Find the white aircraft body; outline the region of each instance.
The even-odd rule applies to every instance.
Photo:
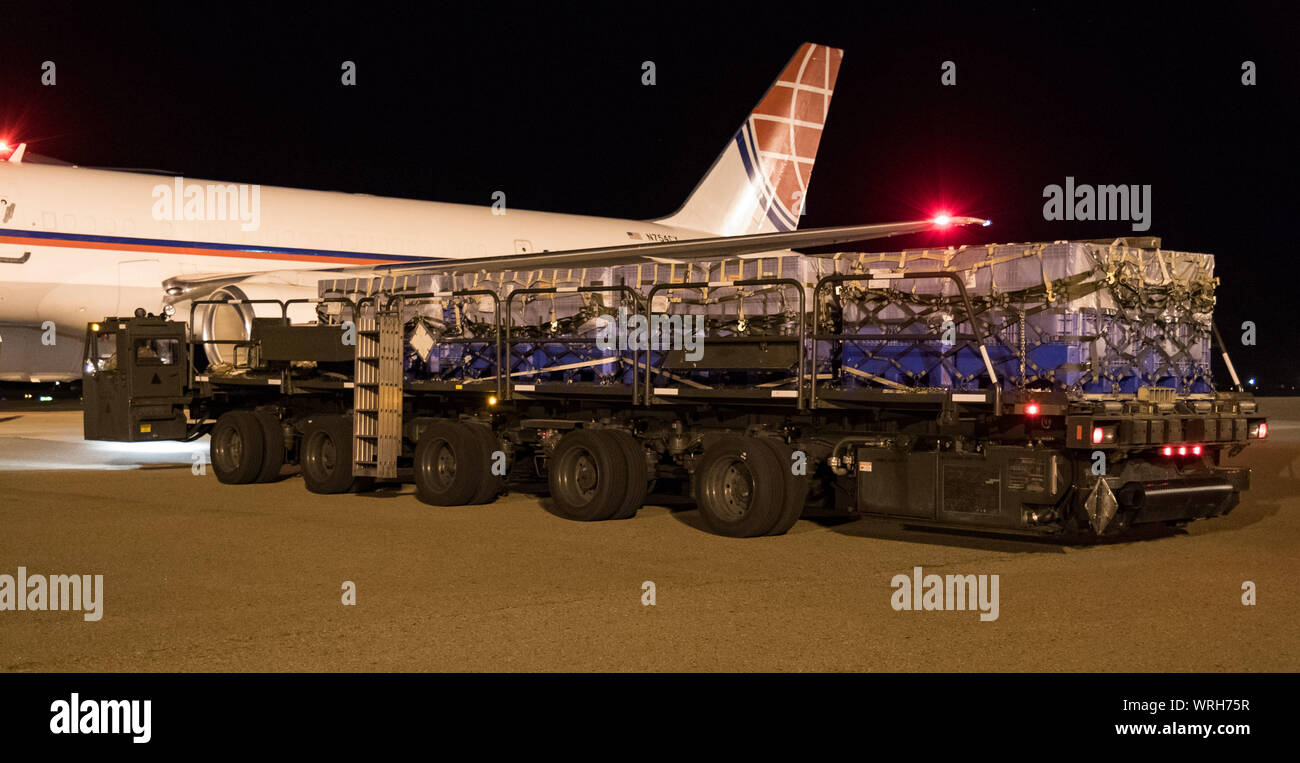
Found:
[[[826,46],[804,43],[679,210],[667,218],[643,221],[517,210],[504,205],[476,206],[219,182],[124,171],[109,171],[24,161],[25,146],[0,145],[0,201],[0,381],[48,381],[80,378],[81,343],[86,324],[107,316],[127,315],[139,307],[155,313],[172,303],[180,318],[188,318],[188,300],[315,297],[319,279],[338,276],[340,269],[395,268],[446,260],[488,262],[570,251],[593,258],[630,249],[641,251],[715,237],[753,237],[746,252],[853,239],[844,235],[758,244],[764,236],[796,230],[843,52]],[[230,308],[212,309],[194,330],[209,338],[245,327],[250,316]],[[878,235],[913,232],[925,224],[884,225]],[[878,234],[859,227],[860,239]]]

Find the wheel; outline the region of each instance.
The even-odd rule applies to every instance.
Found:
[[[782,512],[773,526],[766,535],[782,535],[792,528],[802,515],[810,485],[808,477],[804,475],[795,475],[792,470],[793,460],[793,449],[781,441],[770,438],[758,438],[773,451],[782,467],[781,471],[785,482],[785,502]]]
[[[261,467],[255,481],[259,483],[271,482],[278,477],[285,460],[285,445],[283,429],[279,418],[274,414],[264,411],[255,411],[254,416],[261,428],[263,437],[263,454]]]
[[[634,517],[645,501],[649,478],[649,471],[646,464],[645,451],[640,442],[630,433],[620,430],[608,430],[608,434],[618,442],[624,453],[627,465],[627,479],[624,500],[619,509],[612,515],[611,519],[625,519]]]
[[[487,440],[476,426],[456,421],[440,420],[431,423],[422,431],[414,453],[413,468],[417,497],[425,503],[440,506],[456,506],[471,503],[486,489],[485,483],[490,482],[490,454]]]
[[[628,471],[626,453],[608,430],[592,430],[576,429],[564,435],[552,453],[548,464],[548,480],[555,512],[563,517],[580,521],[594,521],[608,519],[621,510],[625,502]]]
[[[694,474],[694,494],[704,523],[713,533],[731,537],[753,537],[767,534],[782,516],[786,507],[786,489],[783,468],[772,448],[757,438],[728,435],[707,449]]]
[[[352,422],[348,417],[340,415],[319,415],[311,418],[305,423],[301,449],[301,472],[306,486],[312,493],[330,494],[347,492],[357,487],[352,474]]]
[[[503,492],[505,481],[505,475],[498,475],[493,472],[496,460],[495,453],[499,451],[504,453],[504,449],[500,440],[488,425],[474,423],[467,425],[483,440],[486,466],[482,480],[474,496],[469,502],[472,506],[493,502]]]
[[[228,484],[245,484],[255,481],[259,476],[263,461],[264,437],[261,425],[251,411],[235,410],[221,415],[213,429],[210,441],[210,460],[218,480]]]

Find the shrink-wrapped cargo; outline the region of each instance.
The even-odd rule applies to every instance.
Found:
[[[570,382],[629,383],[634,367],[650,367],[710,387],[778,385],[798,374],[797,352],[771,353],[772,362],[739,369],[722,347],[765,337],[797,338],[803,328],[805,369],[829,388],[974,389],[990,386],[989,364],[1004,387],[1056,388],[1075,394],[1130,394],[1149,386],[1172,388],[1179,394],[1211,392],[1210,343],[1215,284],[1212,255],[1133,247],[1120,240],[1113,244],[1070,242],[995,245],[879,253],[779,254],[687,262],[494,272],[460,272],[325,282],[322,291],[355,295],[393,289],[413,293],[480,291],[495,294],[427,299],[407,311],[407,370],[414,378],[471,379],[494,373],[496,310],[509,313],[511,373],[517,378]],[[684,364],[679,354],[654,347],[641,356],[597,344],[600,327],[618,319],[624,312],[699,317],[704,320],[703,359]],[[775,279],[781,282],[738,286],[737,281]],[[936,272],[952,274],[947,278],[918,275]],[[605,290],[577,292],[578,287],[600,287]]]

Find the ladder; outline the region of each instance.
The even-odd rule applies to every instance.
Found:
[[[373,300],[358,306],[356,317],[356,350],[354,372],[353,475],[381,478],[397,478],[397,458],[400,453],[403,403],[402,328],[399,310],[381,310]]]

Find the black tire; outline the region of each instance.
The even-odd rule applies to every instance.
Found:
[[[608,519],[621,509],[626,498],[627,484],[627,454],[609,431],[576,429],[565,434],[551,454],[548,465],[548,480],[554,511],[561,516],[578,521],[596,521]]]
[[[253,413],[262,430],[263,436],[263,454],[261,468],[255,481],[259,483],[266,483],[275,480],[279,475],[285,461],[285,443],[283,430],[279,418],[274,414],[264,411],[258,411]]]
[[[751,537],[764,535],[777,524],[786,507],[786,488],[781,466],[773,449],[756,437],[728,436],[720,439],[707,449],[693,475],[695,498],[703,521],[711,532],[730,537]]]
[[[212,431],[209,455],[214,471],[219,481],[228,484],[246,484],[255,481],[258,477],[263,463],[264,437],[261,425],[251,411],[237,410],[228,412],[220,416]]]
[[[347,492],[355,488],[352,470],[352,422],[348,417],[339,415],[319,415],[308,419],[304,426],[301,449],[301,473],[308,491],[320,494],[333,494]]]
[[[619,430],[608,430],[608,434],[618,442],[624,453],[627,464],[627,478],[624,499],[619,509],[612,515],[610,519],[626,519],[634,517],[646,499],[649,477],[649,471],[647,467],[644,448],[634,436],[627,432]]]
[[[439,506],[457,506],[471,503],[479,495],[489,474],[490,456],[486,439],[474,426],[456,421],[439,420],[431,423],[422,431],[414,453],[413,474],[417,496],[424,503]]]
[[[793,449],[783,442],[770,438],[760,438],[763,443],[769,446],[781,464],[785,483],[785,503],[781,514],[773,526],[767,531],[766,535],[781,535],[790,530],[802,515],[810,485],[808,476],[796,475],[792,472],[793,458]]]
[[[483,440],[486,465],[481,483],[473,498],[468,502],[472,505],[479,505],[494,502],[504,489],[505,475],[496,475],[492,470],[495,465],[495,453],[499,451],[504,452],[502,444],[490,426],[482,424],[469,424],[468,426]]]

